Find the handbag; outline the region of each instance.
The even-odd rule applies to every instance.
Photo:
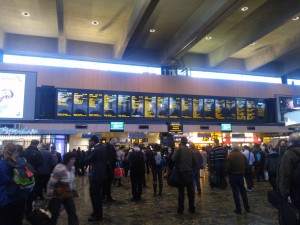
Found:
[[[69,184],[67,183],[59,182],[54,185],[54,192],[53,196],[56,198],[60,199],[64,199],[68,198],[73,197],[73,193],[72,192]]]
[[[116,168],[114,170],[114,178],[119,179],[119,178],[123,178],[125,176],[125,172],[123,168],[121,167],[121,163],[117,162],[116,164]]]

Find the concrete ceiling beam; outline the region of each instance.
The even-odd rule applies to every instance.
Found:
[[[147,8],[151,0],[136,0],[134,4],[128,17],[127,24],[127,26],[124,26],[123,31],[120,33],[122,34],[118,39],[115,45],[114,46],[114,57],[117,59],[121,59],[132,36]]]
[[[67,50],[67,41],[65,33],[64,24],[64,0],[56,0],[57,19],[58,27],[58,53],[62,54],[66,54]]]
[[[188,19],[178,30],[166,47],[162,50],[161,55],[161,60],[160,60],[162,64],[167,64],[168,62],[181,57],[200,40],[204,37],[217,26],[226,18],[232,13],[232,11],[241,6],[245,1],[239,0],[204,0],[203,2]],[[211,7],[212,4],[215,7]]]
[[[286,1],[275,0],[271,1],[268,1],[255,11],[239,23],[237,27],[231,31],[231,35],[224,43],[224,44],[209,54],[209,66],[213,67],[217,65],[228,58],[236,52],[242,49],[271,32],[277,28],[300,11],[300,1],[288,0]]]

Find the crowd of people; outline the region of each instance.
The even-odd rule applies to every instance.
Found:
[[[147,186],[146,181],[146,174],[152,174],[152,182],[153,196],[163,196],[163,179],[169,177],[174,168],[179,171],[184,182],[178,186],[178,204],[177,213],[182,214],[184,210],[185,189],[188,197],[188,210],[191,214],[196,212],[194,201],[196,192],[201,196],[200,176],[208,178],[211,188],[226,189],[229,181],[235,205],[235,214],[242,214],[242,208],[240,200],[240,194],[246,212],[250,211],[247,193],[255,190],[253,179],[258,182],[268,180],[272,189],[280,194],[283,200],[292,203],[300,210],[300,189],[298,185],[293,179],[298,164],[300,160],[300,135],[295,133],[290,136],[289,140],[280,140],[276,146],[255,144],[251,146],[240,146],[236,144],[222,146],[216,138],[212,147],[208,145],[199,152],[194,143],[188,143],[187,137],[182,137],[180,145],[176,148],[154,144],[150,146],[146,146],[135,143],[129,148],[122,146],[116,147],[118,140],[112,137],[107,144],[101,144],[98,137],[94,135],[89,139],[89,151],[84,151],[79,148],[67,153],[63,157],[56,151],[55,146],[48,147],[37,140],[32,140],[30,146],[24,150],[22,146],[11,143],[5,145],[3,151],[3,157],[0,162],[0,224],[7,225],[21,225],[24,216],[30,220],[33,202],[39,199],[46,199],[49,203],[49,209],[51,213],[51,224],[56,225],[62,204],[68,215],[68,225],[75,225],[79,223],[73,198],[79,195],[76,190],[75,181],[76,176],[84,176],[88,171],[90,199],[93,211],[87,221],[91,222],[103,220],[103,202],[113,202],[117,201],[112,197],[111,186],[114,183],[122,187],[122,178],[114,175],[116,166],[124,169],[124,176],[130,176],[132,197],[130,201],[137,202],[142,199],[143,188]],[[27,194],[12,195],[10,187],[14,179],[14,170],[19,165],[27,165],[27,169],[32,172],[36,182]],[[246,183],[244,187],[244,178]]]

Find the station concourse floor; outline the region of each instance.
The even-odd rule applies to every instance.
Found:
[[[251,208],[250,213],[246,213],[244,209],[242,215],[236,215],[233,211],[235,207],[229,182],[226,190],[211,189],[207,179],[201,178],[202,195],[195,194],[195,202],[196,212],[192,215],[188,210],[188,202],[187,195],[185,195],[185,209],[182,215],[177,215],[177,189],[168,186],[165,178],[164,180],[163,193],[162,197],[153,197],[152,177],[151,173],[147,175],[147,188],[143,189],[142,201],[138,202],[130,202],[131,194],[130,178],[128,177],[122,179],[123,186],[112,185],[112,197],[118,201],[111,203],[103,203],[104,220],[100,222],[88,222],[88,218],[92,210],[89,194],[89,182],[87,176],[77,177],[76,182],[79,196],[75,201],[77,213],[81,225],[111,224],[118,225],[186,225],[200,224],[207,225],[211,224],[222,225],[255,225],[269,225],[278,224],[278,211],[267,201],[267,191],[271,189],[269,182],[255,182],[254,192],[248,192],[249,203]],[[58,221],[58,225],[67,225],[67,216],[64,210],[60,216]]]

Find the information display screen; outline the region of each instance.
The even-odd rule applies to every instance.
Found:
[[[129,118],[131,116],[130,105],[131,101],[129,100],[131,100],[131,96],[129,95],[118,95],[118,117],[122,117]]]
[[[196,119],[203,119],[204,115],[204,102],[203,104],[204,99],[202,98],[193,98],[193,118]]]
[[[73,105],[73,116],[76,117],[85,117],[87,116],[88,106],[88,94],[83,92],[74,92]]]
[[[192,98],[181,98],[181,114],[182,118],[190,119],[193,118],[193,103]]]
[[[158,96],[157,99],[157,117],[160,118],[168,118],[169,112],[169,98],[167,97]]]
[[[103,115],[103,94],[99,93],[90,93],[89,96],[89,117],[102,117]]]
[[[140,117],[144,117],[144,96],[138,95],[132,95],[131,98],[131,117],[135,118]]]
[[[156,96],[145,96],[145,100],[144,98],[145,104],[145,109],[144,109],[145,111],[144,116],[145,114],[145,118],[156,118]]]
[[[218,120],[223,120],[225,119],[226,103],[225,99],[215,99],[215,118]]]
[[[266,113],[265,115],[266,111],[265,113],[266,104],[264,100],[260,99],[257,102],[257,108],[256,106],[257,112],[257,119],[260,120],[265,120],[265,117]]]
[[[183,133],[183,128],[182,123],[178,122],[170,122],[168,127],[168,131],[171,133]]]
[[[104,117],[116,117],[117,113],[117,95],[115,94],[104,94]]]
[[[215,119],[215,108],[214,99],[210,98],[205,98],[204,101],[204,119],[208,120],[212,120]]]
[[[247,100],[247,121],[250,121],[255,120],[256,109],[255,106],[255,101],[253,100]]]
[[[237,97],[236,103],[237,107],[236,105],[237,113],[237,120],[246,120],[247,114],[246,99],[238,98]]]
[[[171,118],[178,119],[176,118],[181,118],[181,105],[180,107],[181,102],[181,98],[179,97],[170,97],[169,100],[169,117]]]
[[[71,117],[72,115],[71,111],[72,113],[73,97],[73,92],[71,91],[64,91],[62,90],[57,92],[57,116],[60,117]]]
[[[284,123],[284,115],[285,113],[295,111],[294,106],[293,100],[293,96],[277,96],[277,108],[278,122]]]
[[[231,120],[235,120],[237,119],[236,106],[236,100],[234,99],[226,99],[226,110],[225,119]]]

